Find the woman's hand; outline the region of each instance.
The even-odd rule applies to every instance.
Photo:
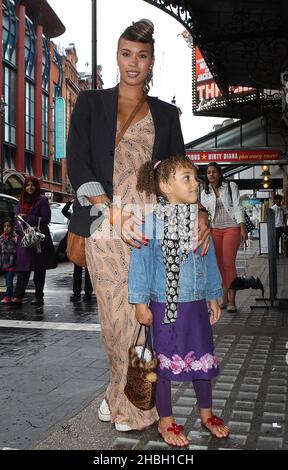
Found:
[[[209,248],[210,240],[210,227],[208,217],[208,213],[201,211],[199,212],[198,213],[198,243],[194,251],[198,251],[196,250],[202,245],[201,256],[205,256],[207,253]]]
[[[137,304],[136,307],[135,316],[138,322],[143,325],[148,326],[150,326],[152,323],[153,319],[153,315],[147,304]]]
[[[127,212],[119,208],[113,208],[113,213],[111,218],[113,226],[117,233],[121,235],[121,239],[127,244],[134,247],[140,249],[142,245],[148,246],[148,240],[145,236],[144,233],[137,228],[137,225],[142,225],[144,221],[140,219],[132,213]]]
[[[221,308],[219,304],[217,299],[213,299],[208,302],[209,309],[211,313],[210,316],[210,324],[213,325],[220,319],[221,313]]]
[[[241,235],[241,239],[244,244],[248,239],[248,233],[246,227],[244,223],[241,223],[240,225]]]

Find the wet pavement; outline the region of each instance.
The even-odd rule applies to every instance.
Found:
[[[1,377],[0,448],[6,447],[24,449],[32,448],[38,440],[44,437],[52,426],[78,411],[93,398],[104,389],[108,379],[108,369],[106,355],[100,341],[97,307],[95,297],[91,303],[70,303],[72,279],[72,263],[61,263],[57,269],[47,272],[44,307],[31,306],[30,301],[33,297],[33,283],[29,284],[26,297],[21,307],[0,305],[0,369]]]
[[[168,449],[158,435],[156,425],[145,431],[118,433],[110,423],[99,423],[96,411],[102,398],[109,375],[106,355],[101,344],[96,302],[73,304],[69,301],[72,281],[72,264],[62,263],[57,270],[49,271],[44,306],[35,308],[27,301],[20,309],[0,305],[0,347],[1,393],[0,448],[41,449]],[[251,310],[249,305],[255,305],[259,291],[245,290],[237,294],[238,313],[232,314],[225,312],[214,330],[216,352],[221,364],[221,372],[213,386],[213,401],[215,413],[222,416],[232,429],[228,440],[218,440],[202,429],[197,413],[193,388],[186,384],[173,384],[173,406],[176,422],[185,425],[190,449],[288,449],[287,409],[288,337],[288,308],[280,311],[276,308]],[[245,255],[240,250],[237,262],[240,272],[244,265],[244,256],[249,258],[247,275],[259,275],[267,290],[268,264],[266,256],[256,256],[257,243],[253,242]],[[278,266],[278,297],[287,297],[288,258],[279,257]],[[32,299],[32,293],[28,293],[28,299]]]

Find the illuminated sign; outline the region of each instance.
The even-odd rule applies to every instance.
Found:
[[[193,112],[196,114],[206,113],[207,111],[219,108],[224,108],[227,104],[226,99],[222,96],[220,91],[199,49],[196,46],[193,50],[192,60],[193,76]],[[255,88],[239,86],[229,86],[229,100],[233,99],[242,99],[248,95],[255,94]]]
[[[243,161],[256,161],[277,160],[281,160],[281,151],[276,149],[277,150],[254,150],[256,149],[250,150],[235,149],[227,150],[218,150],[198,151],[194,149],[191,150],[187,149],[185,154],[194,162],[203,163],[207,162],[208,163],[214,161],[218,162],[227,163]]]

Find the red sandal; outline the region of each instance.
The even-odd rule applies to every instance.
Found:
[[[158,429],[159,433],[163,439],[166,444],[170,446],[179,447],[185,447],[190,444],[187,438],[187,443],[182,445],[179,445],[168,442],[165,438],[163,434],[168,433],[166,432],[173,433],[175,436],[179,436],[184,430],[184,426],[178,424],[174,422],[172,422],[170,426],[162,433],[158,427]]]
[[[178,424],[174,422],[171,424],[172,425],[168,427],[166,431],[171,432],[172,432],[176,435],[180,435],[181,432],[184,431],[184,426],[182,425],[178,425]]]
[[[225,424],[222,418],[220,418],[214,415],[212,415],[212,416],[208,418],[206,422],[201,421],[201,425],[213,435],[211,436],[213,436],[219,439],[223,438],[227,438],[229,435],[229,429]],[[219,436],[212,431],[213,430],[206,425],[217,426],[218,428],[218,432],[220,432],[220,427],[223,427],[227,429],[227,435]]]

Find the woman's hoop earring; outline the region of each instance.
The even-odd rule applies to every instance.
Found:
[[[118,84],[120,79],[120,73],[119,68],[117,65],[116,79],[116,83]]]

